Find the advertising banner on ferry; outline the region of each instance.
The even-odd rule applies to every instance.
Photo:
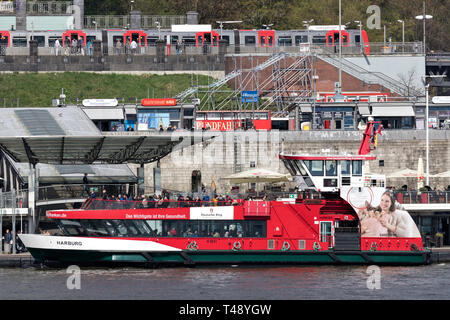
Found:
[[[414,221],[409,213],[397,202],[392,194],[384,188],[376,187],[349,187],[341,189],[341,197],[345,199],[354,209],[357,213],[361,224],[361,237],[398,237],[417,238],[421,237],[420,233]]]

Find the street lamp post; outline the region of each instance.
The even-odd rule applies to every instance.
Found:
[[[425,100],[426,98],[426,185],[429,186],[429,104],[428,99],[429,85],[428,83],[425,87],[426,93]]]
[[[398,19],[400,20],[396,20],[401,23],[402,23],[402,44],[403,50],[401,51],[404,51],[405,41],[405,33],[404,24],[404,20]]]
[[[160,34],[160,29],[161,27],[159,21],[155,21],[156,27],[157,25],[158,33],[158,40],[160,40],[161,39]]]
[[[360,31],[360,52],[362,55],[363,51],[363,47],[362,32],[362,22],[360,21],[355,21],[353,22],[358,23]]]
[[[307,35],[308,41],[307,41],[310,46],[311,41],[310,43],[310,38],[309,27],[312,21],[313,23],[314,19],[310,19],[312,20],[303,21],[303,25],[307,28]]]
[[[341,0],[339,0],[339,94],[341,94],[342,86],[342,45],[341,47],[342,39],[342,28],[341,23],[342,25],[341,14],[342,8],[341,4]]]
[[[426,22],[425,24],[426,19],[432,19],[433,17],[433,16],[425,14],[425,0],[423,3],[423,15],[419,15],[414,18],[418,20],[423,20],[423,53],[426,54],[426,33],[425,35]]]

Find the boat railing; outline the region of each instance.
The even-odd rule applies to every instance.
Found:
[[[134,200],[109,200],[89,198],[82,204],[81,209],[84,210],[102,210],[131,209],[147,209],[158,208],[162,209],[167,208],[199,207],[224,206],[238,205],[241,201],[235,200],[211,200],[207,201],[197,200],[170,200],[166,199],[164,200],[160,199],[156,200],[142,200],[138,201]]]
[[[439,190],[423,192],[420,192],[413,190],[409,191],[394,192],[397,201],[402,204],[431,204],[435,203],[444,204],[448,204],[450,200],[450,191],[448,190],[443,191]]]

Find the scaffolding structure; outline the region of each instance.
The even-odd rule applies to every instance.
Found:
[[[234,62],[234,69],[223,78],[206,85],[198,85],[198,78],[196,86],[192,81],[191,87],[174,97],[183,102],[190,98],[200,99],[198,110],[237,110],[241,111],[248,110],[269,110],[281,112],[291,111],[299,103],[310,102],[315,91],[313,77],[313,56],[309,53],[288,54],[281,51],[270,56],[265,61],[254,66],[255,56],[243,54],[236,54],[231,57]],[[258,102],[243,102],[241,95],[243,91],[256,91],[258,96]],[[243,69],[243,59],[247,59],[250,64],[250,68]]]

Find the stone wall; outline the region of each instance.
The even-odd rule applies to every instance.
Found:
[[[193,170],[201,170],[202,180],[209,187],[214,179],[218,192],[226,192],[230,190],[231,186],[228,181],[221,178],[236,172],[249,170],[253,164],[257,168],[263,168],[284,173],[288,172],[277,156],[281,152],[297,154],[357,154],[362,137],[362,132],[356,131],[300,131],[257,133],[249,132],[223,133],[217,132],[215,139],[176,151],[160,161],[162,186],[167,189],[191,192],[191,177]],[[388,175],[392,173],[406,168],[417,170],[419,156],[426,166],[425,135],[425,130],[401,130],[391,131],[385,130],[379,138],[378,148],[371,153],[376,156],[376,160],[369,161],[369,172]],[[430,174],[435,174],[447,171],[450,166],[450,131],[442,130],[431,130],[430,135]],[[407,184],[409,188],[417,189],[417,180],[413,178],[387,178],[387,185],[398,187]],[[440,178],[430,177],[430,184],[432,188],[446,188],[450,183],[450,178]],[[153,185],[153,168],[157,163],[153,163],[145,166],[146,185]],[[291,184],[285,184],[285,187],[295,187]],[[247,184],[240,187],[247,188]]]

